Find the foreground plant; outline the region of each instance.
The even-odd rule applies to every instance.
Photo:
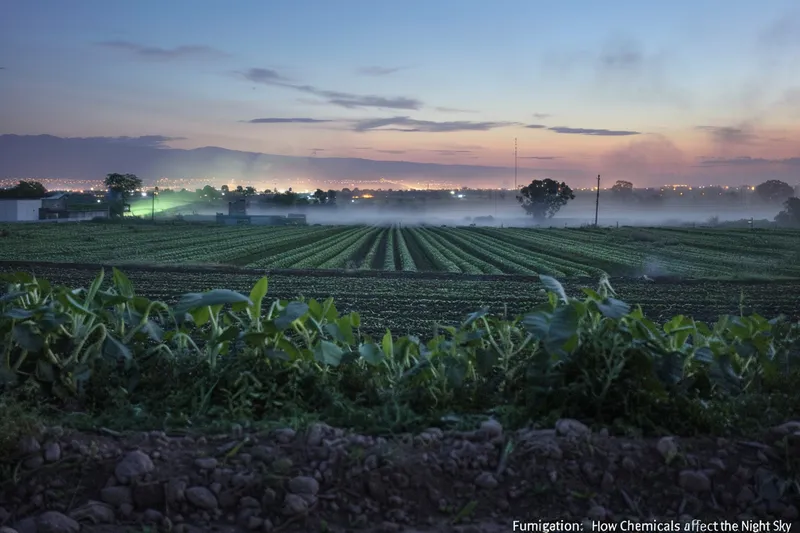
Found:
[[[43,398],[68,400],[95,414],[114,409],[126,410],[136,417],[158,417],[166,425],[234,418],[244,420],[312,412],[386,430],[402,430],[414,424],[425,424],[455,413],[460,416],[494,411],[516,423],[548,416],[569,416],[654,430],[664,426],[700,429],[731,426],[737,420],[730,399],[770,394],[797,371],[800,354],[800,325],[753,315],[725,316],[711,326],[680,315],[660,327],[619,299],[605,277],[596,290],[584,288],[584,299],[568,298],[558,280],[541,275],[548,302],[520,318],[500,318],[481,310],[471,314],[458,326],[439,326],[430,340],[394,335],[388,330],[377,340],[362,332],[358,313],[340,314],[332,299],[265,302],[269,281],[261,278],[248,295],[222,289],[186,294],[174,307],[136,295],[128,278],[115,268],[109,281],[102,271],[87,290],[55,287],[26,273],[5,276],[9,288],[0,299],[0,388],[9,392],[23,384],[38,386]]]

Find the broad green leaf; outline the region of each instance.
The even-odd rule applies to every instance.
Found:
[[[209,322],[211,314],[210,308],[206,306],[202,307],[196,308],[189,312],[192,319],[197,326],[202,326]]]
[[[131,350],[121,342],[113,336],[109,334],[106,337],[103,344],[103,352],[105,356],[114,359],[123,359],[128,363],[132,357]]]
[[[342,335],[343,342],[347,344],[354,344],[355,340],[350,319],[348,316],[339,318],[336,322]]]
[[[249,297],[251,303],[249,307],[250,313],[250,317],[255,320],[259,320],[261,315],[261,311],[263,300],[267,293],[268,289],[268,281],[267,277],[262,277],[255,285],[251,291]]]
[[[341,362],[343,351],[341,348],[332,342],[323,340],[314,348],[314,353],[315,359],[319,362],[327,365],[337,367]]]
[[[541,282],[542,282],[548,292],[555,294],[565,303],[567,303],[568,299],[565,291],[562,285],[559,281],[552,277],[544,275],[539,276]]]
[[[289,340],[285,338],[281,338],[277,343],[276,347],[284,352],[293,360],[302,359],[303,355],[302,351]]]
[[[12,338],[21,348],[29,352],[36,353],[42,350],[43,346],[43,339],[35,329],[33,324],[29,322],[24,322],[16,325],[15,324],[12,330]]]
[[[130,281],[125,274],[116,268],[112,266],[112,277],[114,286],[121,295],[127,298],[133,298],[135,295],[133,287]]]
[[[608,298],[596,302],[599,311],[605,317],[617,320],[627,315],[630,311],[630,306],[626,303],[620,300],[612,298]]]
[[[281,330],[288,328],[294,321],[299,319],[305,315],[309,309],[307,303],[295,301],[296,302],[290,302],[275,320],[275,325]]]
[[[467,327],[480,318],[487,315],[489,312],[489,308],[483,308],[470,314],[469,314],[463,324],[463,327]]]
[[[383,337],[381,342],[383,352],[387,358],[391,359],[394,355],[394,349],[392,336],[391,331],[387,328],[386,332]]]
[[[385,358],[385,355],[377,344],[373,343],[364,343],[359,348],[359,354],[367,363],[373,366],[378,366],[382,364]]]
[[[359,313],[355,312],[351,312],[349,315],[349,319],[351,327],[354,328],[359,328],[361,325],[361,318]]]
[[[96,278],[95,278],[90,286],[86,296],[86,303],[87,305],[92,302],[100,289],[104,280],[105,276],[104,269],[101,268],[100,272]]]
[[[4,313],[3,316],[14,320],[24,320],[29,318],[35,314],[31,311],[26,309],[12,308]]]
[[[94,316],[94,313],[89,309],[78,301],[77,301],[73,295],[66,291],[59,294],[58,297],[59,301],[67,307],[81,314],[90,316]]]
[[[200,307],[233,304],[241,302],[249,304],[253,304],[248,297],[238,292],[224,289],[215,289],[204,293],[188,293],[183,295],[175,307],[175,313],[180,314],[185,313]]]
[[[321,304],[315,299],[311,299],[306,302],[309,308],[309,315],[317,321],[321,321],[323,318],[323,309]]]

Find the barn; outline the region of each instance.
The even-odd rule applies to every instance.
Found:
[[[0,222],[31,222],[39,220],[39,211],[42,206],[42,199],[0,199]]]

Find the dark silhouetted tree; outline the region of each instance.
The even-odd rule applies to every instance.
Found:
[[[252,186],[246,186],[243,191],[243,195],[246,197],[254,196],[257,194],[257,190]]]
[[[138,190],[142,188],[142,180],[133,174],[129,174],[111,173],[106,176],[104,183],[109,192],[113,193],[116,197],[112,199],[109,205],[109,212],[112,217],[120,217],[124,215],[126,205],[128,205],[128,199]]]
[[[571,188],[564,182],[560,182],[550,179],[543,180],[535,180],[520,190],[520,195],[517,196],[518,201],[522,204],[523,209],[536,220],[542,220],[546,218],[551,218],[570,200],[575,198]]]
[[[327,203],[326,202],[328,196],[326,192],[321,189],[318,188],[312,195],[314,203],[321,204]]]
[[[328,190],[327,192],[327,196],[326,203],[330,204],[334,204],[336,203],[337,195],[337,191],[335,190]]]
[[[42,198],[47,194],[47,190],[41,183],[34,181],[20,181],[16,186],[5,189],[0,189],[0,198],[34,199]]]
[[[633,197],[633,183],[627,181],[621,180],[617,180],[611,189],[612,193],[619,198],[627,199]]]
[[[800,227],[800,198],[794,197],[789,197],[784,203],[785,210],[781,211],[775,218],[775,221],[781,226]]]
[[[781,202],[794,195],[794,191],[792,187],[786,183],[778,180],[769,180],[755,187],[755,193],[763,200],[770,203],[776,203]]]
[[[222,185],[220,189],[222,193],[228,193],[229,191],[229,186],[227,185]]]

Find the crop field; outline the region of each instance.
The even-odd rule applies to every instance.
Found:
[[[0,260],[169,265],[213,264],[263,269],[343,269],[351,271],[373,270],[462,274],[503,274],[596,277],[604,273],[613,276],[675,276],[683,278],[800,278],[800,230],[731,230],[663,228],[632,228],[528,229],[522,228],[325,226],[276,227],[169,224],[74,224],[0,225]]]
[[[527,312],[544,301],[540,283],[533,281],[467,281],[456,279],[395,279],[336,276],[270,275],[268,293],[271,298],[293,299],[299,296],[322,299],[333,296],[340,311],[360,313],[368,333],[382,334],[388,326],[395,334],[411,334],[429,337],[436,325],[455,325],[471,312],[486,307],[495,313],[513,316]],[[745,311],[755,311],[767,317],[783,315],[800,319],[800,281],[754,282],[716,281],[693,282],[676,280],[650,283],[638,280],[615,279],[611,281],[620,298],[640,304],[648,318],[665,321],[678,314],[688,315],[703,321],[714,321],[722,314],[739,314],[741,301],[746,306]],[[170,271],[126,270],[137,292],[149,298],[175,303],[182,294],[224,287],[247,294],[260,275],[254,274],[238,274],[227,272],[188,272],[177,269]],[[27,269],[43,279],[73,287],[87,286],[96,275],[98,270],[87,268],[32,267]],[[567,281],[564,286],[570,296],[579,297],[581,287],[596,287],[593,281]],[[17,269],[0,267],[0,272],[10,272]]]

